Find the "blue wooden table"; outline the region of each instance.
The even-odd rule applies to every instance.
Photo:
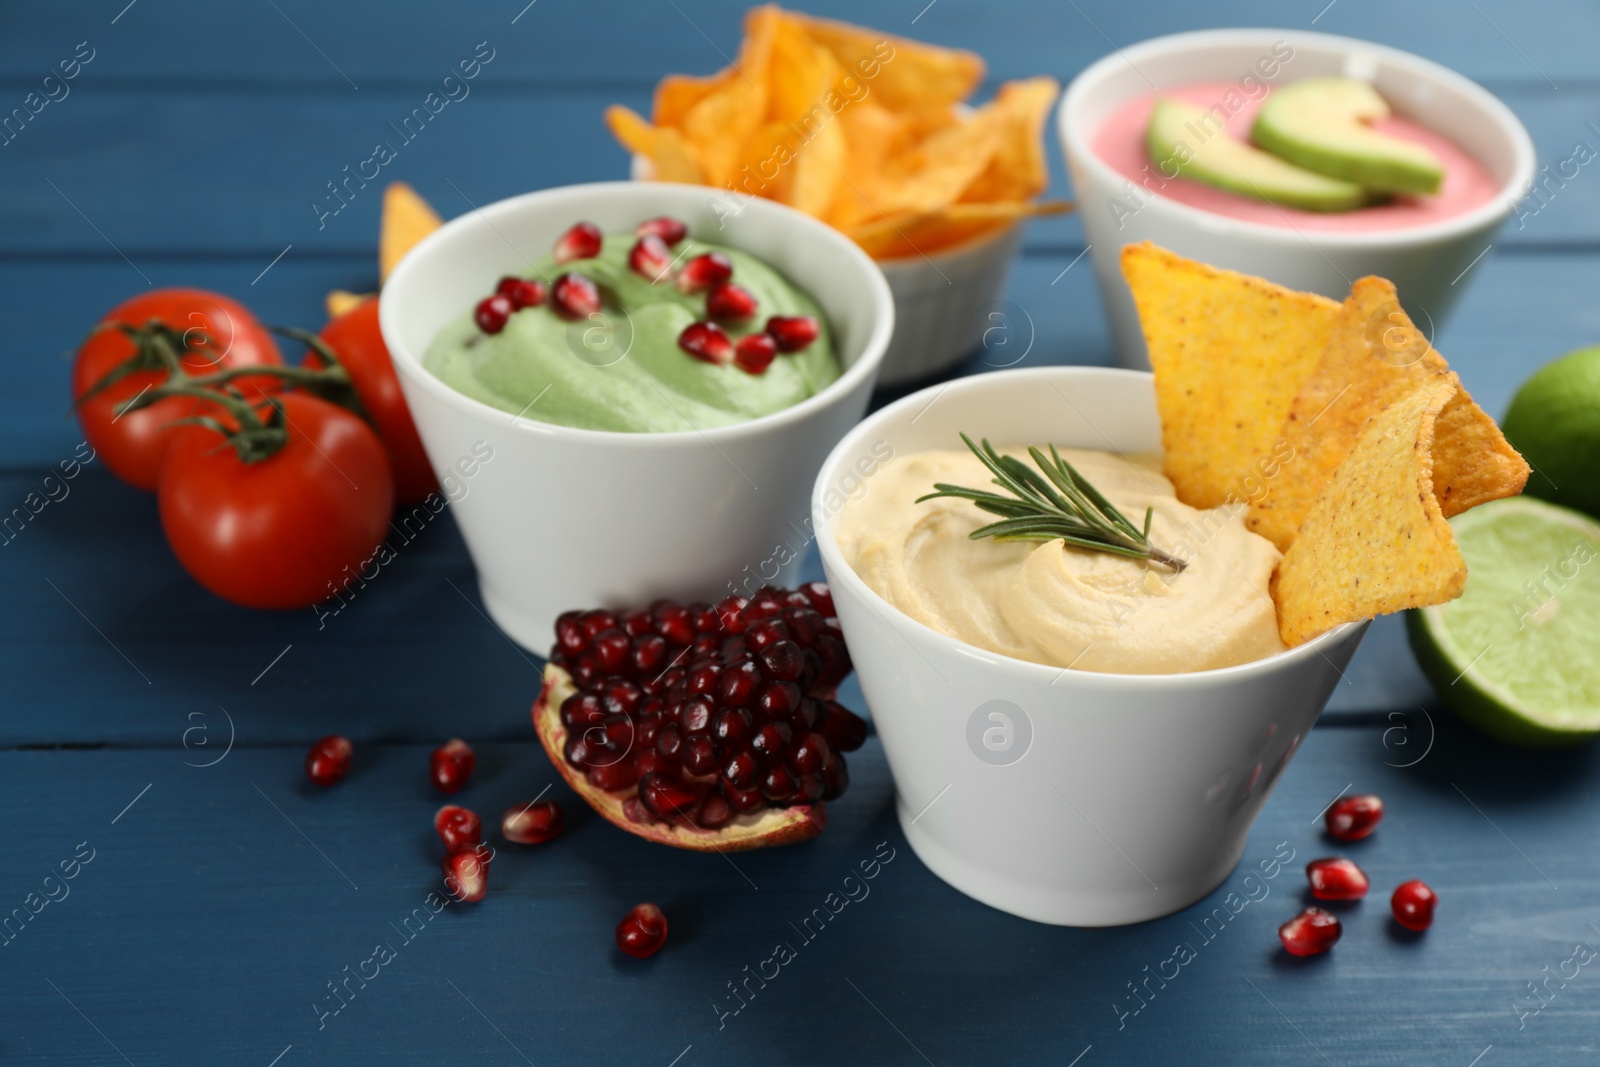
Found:
[[[92,465],[0,548],[0,913],[29,915],[0,946],[0,1063],[832,1064],[1495,1064],[1574,1061],[1600,1044],[1600,869],[1600,759],[1592,749],[1540,755],[1504,751],[1454,724],[1414,665],[1396,620],[1381,620],[1255,827],[1242,865],[1210,899],[1168,920],[1089,932],[1034,925],[971,902],[927,873],[900,836],[881,747],[869,740],[823,838],[801,847],[723,858],[675,853],[615,832],[560,785],[528,726],[541,662],[504,640],[484,617],[464,546],[448,518],[431,525],[339,616],[252,613],[211,598],[185,576],[162,541],[153,501]],[[240,296],[267,321],[320,325],[323,292],[375,284],[376,184],[331,216],[322,195],[481,42],[493,55],[480,76],[385,167],[451,215],[517,191],[624,174],[626,160],[599,123],[607,102],[644,108],[661,73],[718,69],[735,48],[742,5],[727,0],[314,3],[309,0],[89,0],[0,6],[0,113],[20,104],[64,58],[81,60],[79,74],[0,148],[0,287],[7,331],[0,396],[0,513],[21,505],[81,440],[66,412],[69,355],[94,316],[148,285],[195,284]],[[824,2],[813,9],[986,54],[992,82],[1048,71],[1064,80],[1115,45],[1198,26],[1283,24],[1367,37],[1428,55],[1485,83],[1521,116],[1548,164],[1600,145],[1600,84],[1592,75],[1600,12],[1583,0],[1481,0],[1162,3]],[[1524,209],[1468,277],[1465,303],[1436,340],[1477,398],[1497,414],[1533,366],[1600,337],[1600,204],[1592,163]],[[489,815],[549,788],[570,814],[567,834],[543,849],[502,848],[484,904],[432,910],[438,873],[426,752],[456,734],[477,746],[480,770],[461,801]],[[1082,253],[1081,227],[1071,217],[1034,224],[1008,296],[1032,341],[1025,364],[1111,362],[1109,339]],[[1374,898],[1345,912],[1345,938],[1329,956],[1298,962],[1279,951],[1274,929],[1303,904],[1303,861],[1330,851],[1317,814],[1343,790],[1380,792],[1391,812],[1377,836],[1348,850],[1373,875]],[[672,919],[669,948],[643,964],[618,955],[610,931],[629,905],[649,898]],[[1414,939],[1387,922],[1387,889],[1410,876],[1426,878],[1443,898],[1434,930]],[[337,790],[314,790],[300,772],[307,742],[338,730],[357,742],[356,770]],[[863,859],[881,861],[869,891],[808,937],[796,929]],[[763,986],[746,980],[783,941],[796,957]],[[1293,852],[1276,879],[1244,884],[1246,870]],[[1153,978],[1181,943],[1194,954],[1173,979]],[[962,372],[1003,362],[979,351]],[[1058,194],[1071,196],[1052,146]]]

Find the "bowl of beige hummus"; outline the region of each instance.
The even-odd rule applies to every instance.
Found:
[[[1149,373],[1088,367],[1050,367],[979,375],[923,390],[869,416],[838,444],[819,474],[812,497],[813,525],[844,633],[894,777],[899,820],[914,851],[937,875],[969,895],[1009,913],[1050,924],[1100,926],[1143,921],[1180,910],[1211,892],[1244,857],[1248,829],[1330,694],[1365,631],[1365,623],[1342,626],[1290,650],[1280,641],[1269,582],[1280,555],[1272,544],[1244,527],[1244,508],[1195,509],[1180,501],[1160,469],[1161,429]],[[925,499],[936,483],[988,488],[991,474],[961,440],[963,433],[1025,460],[1029,444],[1058,453],[1138,526],[1149,512],[1148,540],[1184,562],[1181,570],[1054,541],[1000,541],[971,535],[993,519],[966,498]]]

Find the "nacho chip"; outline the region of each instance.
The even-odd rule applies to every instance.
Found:
[[[1433,492],[1433,446],[1438,415],[1458,389],[1456,376],[1448,374],[1413,388],[1370,420],[1320,496],[1296,538],[1274,572],[1271,592],[1278,607],[1280,636],[1291,648],[1343,623],[1447,601],[1462,593],[1467,568]]]
[[[352,310],[371,297],[374,294],[359,294],[343,290],[334,290],[325,295],[325,308],[329,319],[335,319]]]
[[[1048,168],[1044,151],[1043,127],[1046,116],[1060,94],[1060,85],[1053,77],[1041,77],[1004,85],[988,108],[998,112],[1001,135],[998,150],[983,173],[966,189],[960,199],[966,202],[998,202],[1027,199],[1041,194],[1048,185]]]
[[[973,52],[927,45],[841,22],[790,13],[788,17],[799,23],[810,37],[832,53],[845,74],[870,84],[872,96],[889,110],[947,109],[969,96],[981,82],[986,69],[982,59]]]
[[[1067,213],[1074,205],[1060,201],[1016,201],[1007,203],[957,204],[931,213],[906,213],[844,228],[845,232],[875,259],[885,260],[934,254],[994,231],[1001,226],[1025,217]]]
[[[692,147],[677,130],[652,125],[630,109],[619,105],[613,105],[605,110],[604,119],[614,135],[627,149],[651,161],[651,180],[700,184],[704,182],[704,175]]]
[[[1281,435],[1293,476],[1272,479],[1265,492],[1252,498],[1248,527],[1286,550],[1337,468],[1372,417],[1423,384],[1449,374],[1448,365],[1400,307],[1393,284],[1382,278],[1359,278],[1338,314],[1326,346],[1312,373],[1304,380],[1282,425]],[[1434,465],[1439,483],[1436,489],[1447,517],[1476,504],[1519,492],[1527,476],[1527,467],[1505,441],[1494,422],[1460,390],[1441,417]]]
[[[745,26],[746,35],[730,76],[723,79],[684,113],[680,130],[691,145],[708,184],[724,187],[736,176],[737,162],[745,142],[762,124],[769,105],[768,83],[773,45],[784,16],[776,7],[756,7],[747,14]]]
[[[443,224],[437,213],[412,187],[403,182],[391,182],[384,190],[381,213],[379,252],[380,280],[386,279],[395,266],[409,250]]]
[[[1474,403],[1464,389],[1458,391],[1438,417],[1434,450],[1434,491],[1445,517],[1449,518],[1484,503],[1521,493],[1530,474],[1529,464],[1507,441],[1496,422]]]
[[[730,79],[739,76],[736,70],[731,67],[715,75],[704,77],[681,75],[668,75],[658,83],[653,99],[651,120],[654,125],[664,127],[674,127],[680,125],[690,109],[712,92],[724,85]]]
[[[1164,471],[1182,501],[1196,508],[1212,508],[1231,501],[1249,501],[1261,494],[1285,454],[1275,446],[1301,385],[1316,367],[1341,309],[1339,304],[1318,295],[1293,291],[1256,278],[1197,263],[1147,242],[1124,247],[1120,262],[1137,307],[1155,377],[1157,404],[1163,429]]]

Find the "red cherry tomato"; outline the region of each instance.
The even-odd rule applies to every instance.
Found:
[[[348,410],[308,395],[291,393],[279,397],[287,419],[288,442],[268,457],[247,464],[210,427],[186,425],[175,435],[160,477],[158,499],[162,523],[172,549],[189,573],[211,592],[242,606],[272,609],[302,608],[328,598],[359,574],[384,539],[393,503],[393,480],[381,441],[366,423]]]
[[[349,374],[355,390],[387,449],[394,469],[397,504],[414,504],[440,488],[413,422],[387,348],[379,330],[378,299],[370,299],[328,323],[321,332],[321,338],[333,349]],[[305,366],[321,367],[323,360],[313,351],[307,354]]]
[[[101,321],[140,327],[153,319],[186,336],[194,350],[182,358],[183,367],[195,376],[230,367],[282,364],[281,356],[272,338],[245,307],[228,297],[198,289],[160,289],[134,297],[108,312]],[[174,434],[173,421],[195,414],[205,403],[190,398],[172,397],[118,417],[115,409],[122,402],[165,381],[165,373],[154,369],[130,372],[77,407],[78,419],[88,442],[117,476],[140,489],[156,489],[162,461]],[[135,354],[135,343],[115,327],[97,330],[79,349],[72,373],[71,387],[74,401],[89,391],[102,377]],[[248,395],[271,383],[269,379],[238,379]]]

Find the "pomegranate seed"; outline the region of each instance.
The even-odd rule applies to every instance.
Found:
[[[1417,932],[1424,931],[1431,926],[1438,897],[1431,888],[1420,880],[1410,880],[1397,887],[1391,898],[1391,910],[1396,921],[1406,929]]]
[[[580,654],[588,647],[589,637],[580,624],[581,612],[569,611],[558,617],[555,626],[558,647],[564,655],[573,656]]]
[[[501,826],[503,836],[510,841],[521,844],[541,844],[561,834],[564,822],[562,810],[557,802],[544,801],[521,805],[514,805],[504,813]]]
[[[825,582],[815,581],[801,585],[798,591],[802,593],[815,611],[826,618],[837,617],[830,589]]]
[[[701,793],[684,781],[676,780],[664,774],[650,774],[639,783],[639,798],[651,813],[663,818],[675,815],[685,815],[694,810],[702,798]]]
[[[625,632],[619,629],[614,628],[602,632],[593,639],[593,650],[601,668],[608,673],[614,673],[621,670],[631,650],[631,644]]]
[[[497,294],[506,296],[517,310],[542,305],[548,297],[548,287],[541,281],[510,276],[501,279],[497,287]]]
[[[484,299],[477,304],[474,311],[474,320],[479,329],[486,334],[497,334],[503,330],[510,316],[516,309],[510,297],[497,293]]]
[[[727,364],[734,359],[734,346],[726,333],[717,324],[706,322],[695,322],[686,327],[678,336],[678,346],[693,357],[715,364]]]
[[[843,706],[828,700],[822,722],[821,731],[829,743],[836,751],[847,752],[855,751],[864,743],[867,733],[867,723]]]
[[[773,316],[768,319],[765,329],[773,338],[779,351],[786,353],[800,352],[816,340],[820,332],[820,327],[817,319],[811,316]]]
[[[445,805],[437,810],[434,820],[434,827],[448,850],[455,850],[476,845],[481,841],[481,821],[478,815],[470,810],[456,805]]]
[[[585,318],[599,311],[602,305],[599,289],[593,280],[580,273],[570,272],[559,275],[554,281],[552,287],[552,302],[557,309],[570,318]]]
[[[602,233],[594,224],[587,222],[578,222],[560,237],[554,245],[553,254],[557,263],[564,263],[578,259],[592,258],[600,253],[602,242]]]
[[[1313,860],[1307,865],[1306,872],[1313,897],[1319,900],[1338,901],[1359,900],[1367,894],[1370,882],[1367,875],[1351,860],[1339,856]]]
[[[463,903],[475,903],[483,900],[486,894],[487,873],[489,863],[488,854],[479,845],[453,849],[442,861],[446,888],[457,901]]]
[[[676,283],[680,291],[689,294],[705,291],[714,285],[725,282],[732,276],[732,265],[728,258],[720,253],[710,252],[691,258],[683,267],[677,276]]]
[[[1380,797],[1370,794],[1343,797],[1330,807],[1324,817],[1328,834],[1339,841],[1353,841],[1365,838],[1373,832],[1383,817],[1384,805]]]
[[[655,236],[670,246],[675,245],[687,235],[687,226],[682,221],[672,217],[663,216],[641,222],[635,229],[636,236]]]
[[[454,794],[464,788],[475,766],[475,757],[471,748],[462,739],[453,739],[432,752],[430,758],[430,774],[435,788],[448,794]]]
[[[332,786],[344,778],[349,770],[353,747],[348,739],[339,735],[330,735],[321,739],[311,746],[305,758],[305,773],[314,784],[324,787]]]
[[[1331,913],[1321,908],[1311,907],[1304,910],[1279,928],[1279,936],[1286,950],[1293,955],[1303,957],[1319,954],[1328,950],[1340,939],[1342,928],[1339,919]]]
[[[714,286],[707,292],[707,312],[709,316],[719,319],[740,321],[754,317],[758,308],[758,303],[754,295],[743,287],[731,282],[724,282]]]
[[[629,266],[634,272],[653,284],[659,283],[666,278],[672,261],[671,253],[668,246],[660,237],[647,234],[637,240],[629,254]]]
[[[746,335],[736,343],[734,349],[734,362],[743,370],[752,375],[759,375],[765,372],[774,360],[777,353],[776,345],[768,334],[761,333]]]
[[[643,903],[633,907],[618,926],[615,935],[617,946],[627,955],[637,958],[647,958],[659,950],[666,940],[668,929],[667,919],[655,904]]]

